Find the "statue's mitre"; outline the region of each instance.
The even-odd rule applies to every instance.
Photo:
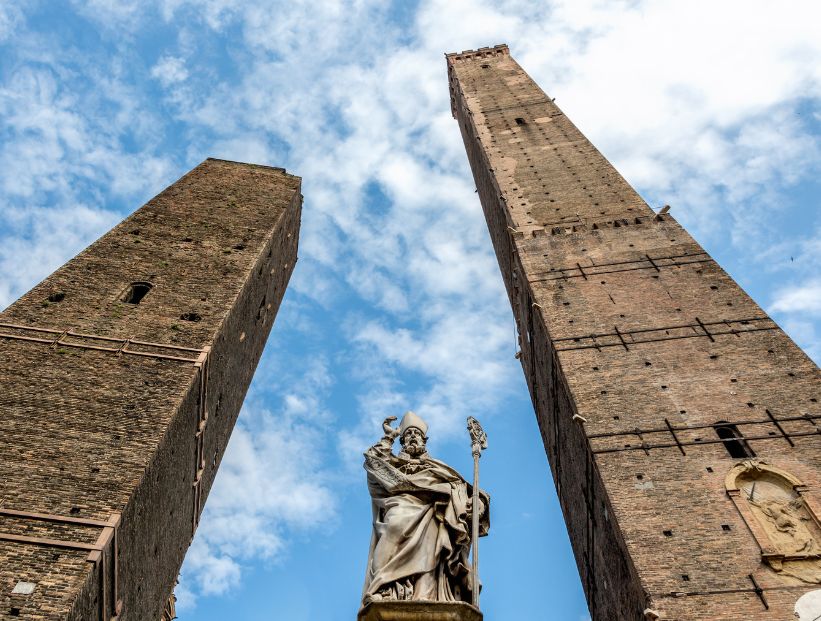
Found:
[[[423,419],[413,412],[408,410],[404,415],[400,424],[400,435],[405,433],[407,429],[414,427],[420,430],[423,435],[427,436],[427,432],[428,426]]]

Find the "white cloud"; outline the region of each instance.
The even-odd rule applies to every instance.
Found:
[[[661,2],[625,4],[558,2],[547,21],[534,20],[520,30],[531,36],[511,38],[514,54],[603,152],[612,159],[629,180],[661,202],[673,204],[679,216],[703,239],[715,238],[732,228],[735,244],[769,244],[772,240],[760,234],[762,214],[779,210],[773,193],[818,169],[821,158],[818,142],[797,112],[801,101],[821,95],[820,44],[812,26],[821,16],[817,3],[797,2],[778,10],[776,20],[768,3],[726,2],[722,4]],[[717,219],[733,222],[733,227],[715,227]]]
[[[774,301],[770,307],[770,312],[796,313],[804,313],[816,316],[821,318],[821,279],[814,279],[800,285],[788,287],[780,290],[776,292]]]
[[[185,81],[188,77],[188,72],[185,65],[185,61],[181,58],[170,56],[162,56],[151,70],[151,75],[166,87],[176,83]]]
[[[385,385],[385,395],[369,393],[369,399],[376,398],[378,402],[396,403],[397,413],[410,407],[424,416],[434,430],[436,438],[441,441],[462,430],[465,417],[472,412],[487,411],[489,403],[496,403],[508,392],[514,365],[501,363],[499,352],[508,351],[512,361],[514,343],[511,327],[505,321],[506,317],[498,317],[485,311],[452,308],[445,304],[433,309],[419,309],[424,325],[414,330],[403,328],[390,328],[375,322],[364,325],[356,334],[355,339],[366,346],[363,357],[373,356],[408,373],[417,373],[426,378],[422,390],[405,390],[405,406],[400,405],[395,397],[395,385]],[[363,422],[371,428],[362,430],[372,435],[375,412],[369,411]],[[384,373],[375,366],[374,371]]]
[[[12,36],[12,35],[23,19],[23,12],[21,6],[17,3],[8,0],[0,5],[0,43]]]
[[[818,3],[794,2],[777,6],[763,2],[529,2],[522,0],[423,0],[408,24],[391,23],[386,4],[378,1],[250,3],[233,0],[159,0],[156,4],[98,0],[84,5],[84,15],[136,36],[154,10],[179,32],[147,74],[165,86],[165,102],[186,141],[186,162],[207,154],[285,166],[305,179],[301,257],[290,290],[325,308],[339,329],[342,362],[335,368],[352,383],[359,416],[342,423],[343,460],[351,464],[371,439],[382,417],[412,407],[435,424],[440,441],[462,430],[465,412],[494,412],[514,384],[514,338],[509,311],[458,131],[450,115],[443,52],[508,42],[515,57],[634,184],[654,200],[669,203],[698,236],[733,245],[742,262],[785,250],[763,225],[783,210],[778,195],[817,172],[821,158],[818,142],[799,113],[801,102],[819,97]],[[22,217],[20,208],[57,200],[59,220],[78,223],[33,234],[12,231],[0,256],[3,272],[24,274],[2,281],[0,304],[37,276],[21,256],[54,266],[62,259],[54,247],[79,245],[112,222],[114,213],[75,198],[84,189],[94,197],[109,191],[119,197],[155,191],[169,180],[171,165],[158,151],[170,120],[126,85],[131,51],[117,40],[117,58],[104,67],[53,62],[17,69],[0,84],[0,115],[11,137],[0,146],[0,186],[12,202],[1,210],[5,217],[46,219],[35,210]],[[180,607],[200,593],[220,593],[241,582],[243,565],[253,558],[281,559],[295,529],[320,527],[316,503],[333,507],[338,500],[327,482],[327,467],[314,449],[327,438],[319,421],[327,421],[327,377],[314,368],[312,379],[280,396],[276,408],[252,399],[235,431],[184,571]],[[807,270],[779,292],[770,310],[789,314],[787,328],[817,343],[818,283]],[[214,70],[214,41],[230,44],[224,80]],[[273,381],[276,374],[263,364],[256,383]],[[137,150],[123,147],[131,131],[138,137]],[[809,240],[800,257],[812,256]]]
[[[0,208],[4,226],[0,230],[0,265],[6,277],[0,283],[0,306],[6,305],[121,219],[121,201],[127,199],[129,208],[166,184],[174,174],[168,157],[151,154],[157,138],[149,127],[152,114],[144,108],[132,85],[126,85],[116,58],[104,72],[69,49],[63,54],[41,51],[21,23],[15,59],[0,85],[0,188],[3,197]],[[125,145],[136,140],[142,148],[134,151]]]
[[[778,289],[774,294],[772,303],[767,310],[780,320],[784,329],[806,352],[808,356],[817,362],[821,360],[821,329],[818,325],[821,321],[821,280],[815,276],[801,282]]]
[[[197,595],[221,594],[240,583],[243,564],[255,559],[279,560],[286,553],[285,541],[291,533],[313,529],[333,522],[337,511],[337,501],[328,484],[328,473],[324,470],[323,427],[331,421],[331,415],[323,408],[322,401],[332,381],[322,360],[314,360],[301,372],[299,381],[278,383],[283,390],[280,410],[273,412],[258,405],[254,397],[244,409],[233,432],[213,488],[207,500],[205,511],[181,573],[181,607],[194,607]],[[271,375],[275,370],[266,359],[261,367],[258,379]]]
[[[821,231],[815,231],[805,237],[794,236],[791,240],[774,244],[758,258],[758,263],[766,275],[772,275],[774,281],[781,285],[772,292],[767,310],[782,324],[786,332],[816,361],[821,361],[821,280],[818,276],[821,265]]]
[[[783,328],[791,337],[797,343],[802,347],[807,355],[818,364],[821,360],[821,331],[819,331],[817,321],[817,315],[815,321],[798,317],[787,315],[783,322]]]
[[[735,244],[773,242],[759,233],[761,221],[781,208],[773,197],[783,187],[809,177],[820,161],[818,143],[795,112],[803,98],[818,96],[818,48],[808,3],[792,5],[788,19],[802,22],[789,30],[771,27],[770,10],[766,4],[732,3],[710,8],[711,20],[702,20],[699,9],[674,3],[559,2],[549,5],[471,0],[431,0],[421,3],[412,28],[399,32],[373,3],[307,5],[294,2],[282,13],[232,5],[223,11],[242,24],[247,50],[240,83],[215,89],[194,107],[180,104],[179,117],[217,135],[216,146],[235,136],[259,132],[285,144],[290,169],[303,176],[306,197],[301,252],[308,267],[295,287],[331,309],[329,298],[346,294],[335,283],[344,282],[375,309],[376,318],[355,318],[347,336],[359,344],[352,364],[361,370],[361,418],[347,440],[348,456],[388,408],[416,407],[446,434],[459,430],[468,403],[492,410],[517,370],[494,361],[512,354],[514,341],[498,272],[470,178],[456,123],[450,118],[443,52],[508,41],[516,58],[633,181],[654,195],[662,196],[703,236],[730,229]],[[383,212],[375,212],[367,194],[375,186],[387,199]],[[733,227],[714,227],[716,218],[733,222]],[[409,375],[419,387],[405,386],[400,378]]]
[[[4,276],[0,281],[0,308],[4,308],[21,294],[62,264],[74,253],[88,244],[118,222],[119,216],[112,212],[83,205],[78,205],[62,208],[49,208],[30,206],[26,208],[9,208],[0,204],[0,213],[5,218],[6,230],[0,237],[0,271]]]
[[[108,28],[135,27],[138,21],[146,7],[146,3],[139,0],[70,0],[76,11]]]
[[[159,0],[160,8],[165,20],[172,20],[176,17],[178,12],[185,8],[191,8],[194,15],[203,19],[209,27],[218,30],[222,29],[228,22],[232,20],[236,11],[242,4],[242,0]]]

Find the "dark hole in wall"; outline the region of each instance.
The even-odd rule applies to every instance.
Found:
[[[259,306],[257,316],[257,320],[259,320],[264,316],[266,309],[266,303],[267,301],[266,296],[263,296]]]
[[[190,313],[185,313],[180,315],[180,319],[187,321],[197,322],[202,319],[199,314],[192,312],[188,312]]]
[[[526,122],[523,118],[519,117],[518,116],[515,120],[517,125],[525,125],[526,123]]]
[[[47,297],[48,301],[53,303],[57,303],[62,302],[65,297],[65,293],[61,291],[52,293]]]
[[[133,304],[139,304],[142,300],[150,291],[154,287],[151,283],[143,281],[138,281],[130,284],[123,293],[119,299],[123,302]]]
[[[755,457],[755,454],[743,438],[743,436],[736,426],[723,422],[719,422],[714,427],[717,434],[720,439],[724,440],[723,444],[729,455],[734,458],[746,458]]]

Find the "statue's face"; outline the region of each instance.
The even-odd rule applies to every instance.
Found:
[[[401,438],[401,443],[404,451],[413,458],[423,455],[426,451],[426,439],[423,433],[418,428],[410,427],[403,434]]]

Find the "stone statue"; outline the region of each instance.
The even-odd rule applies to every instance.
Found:
[[[173,591],[166,602],[160,621],[172,621],[177,618],[175,608],[177,598]]]
[[[397,417],[389,417],[383,422],[384,437],[365,452],[365,466],[373,510],[373,534],[366,575],[363,605],[379,602],[405,601],[410,602],[471,602],[471,569],[469,558],[473,506],[472,487],[451,467],[429,456],[426,449],[427,424],[413,412],[406,412],[397,430],[391,426]],[[489,527],[489,496],[480,491],[477,510],[479,517],[479,536],[487,535]],[[392,445],[398,436],[402,447],[398,455],[392,454]]]
[[[748,460],[734,466],[731,473],[746,505],[741,507],[742,515],[751,527],[756,526],[752,531],[762,550],[762,558],[779,576],[789,583],[821,584],[821,530],[816,517],[800,491],[801,485],[799,480],[788,472],[780,470],[762,460]],[[747,514],[758,524],[750,524]]]

